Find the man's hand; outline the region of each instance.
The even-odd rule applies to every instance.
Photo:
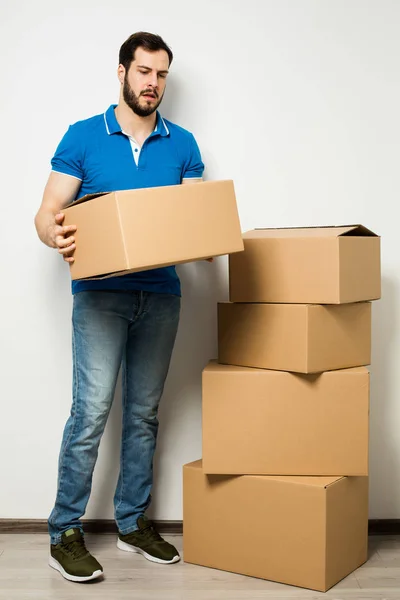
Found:
[[[65,215],[62,213],[58,213],[55,217],[55,224],[49,236],[60,254],[63,255],[64,261],[71,263],[75,261],[73,254],[76,248],[75,239],[73,234],[75,233],[77,229],[75,225],[63,226]]]
[[[77,229],[75,225],[63,226],[65,216],[62,212],[63,208],[67,206],[75,198],[81,184],[80,180],[70,176],[53,171],[50,175],[44,191],[42,202],[38,212],[35,217],[35,224],[38,235],[41,241],[49,247],[58,249],[58,251],[63,257],[66,262],[70,263],[74,262],[75,240],[74,234]]]

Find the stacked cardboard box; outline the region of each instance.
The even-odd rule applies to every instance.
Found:
[[[219,356],[206,367],[203,373],[203,460],[184,466],[184,559],[188,562],[318,590],[325,591],[362,564],[367,556],[368,498],[369,371],[364,367],[371,362],[371,301],[380,298],[380,238],[363,226],[339,227],[250,231],[244,235],[244,252],[230,255],[230,302],[218,305]]]

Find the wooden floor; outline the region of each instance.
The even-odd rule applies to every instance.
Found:
[[[114,535],[87,535],[87,545],[103,565],[106,574],[103,581],[81,584],[71,583],[63,579],[59,573],[47,566],[48,548],[48,536],[40,534],[1,534],[0,539],[0,600],[79,600],[83,599],[132,600],[253,600],[264,598],[312,600],[325,597],[334,600],[356,599],[369,600],[400,599],[400,537],[370,537],[370,556],[367,563],[325,594],[187,564],[181,562],[174,565],[158,565],[150,562],[140,556],[122,552],[116,548],[116,541]],[[182,536],[165,536],[181,550],[182,546]]]

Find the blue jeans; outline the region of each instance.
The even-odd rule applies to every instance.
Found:
[[[124,534],[137,530],[137,518],[143,514],[150,504],[153,479],[153,463],[158,427],[158,408],[169,366],[179,321],[180,296],[136,291],[123,292],[105,291],[85,291],[74,295],[73,314],[73,402],[70,416],[65,427],[59,460],[58,487],[55,505],[48,522],[51,544],[59,543],[62,532],[72,527],[82,528],[80,519],[85,512],[91,491],[92,479],[100,442],[112,404],[119,369],[122,363],[123,395],[123,414],[120,472],[114,499],[115,518],[119,531]]]

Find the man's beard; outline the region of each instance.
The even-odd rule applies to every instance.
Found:
[[[138,97],[135,93],[125,77],[123,88],[123,97],[125,102],[131,109],[134,113],[141,117],[146,117],[150,115],[156,111],[162,100],[163,96],[158,99],[158,93],[154,90],[144,90]],[[156,103],[149,106],[142,106],[139,101],[140,96],[148,93],[155,95],[158,100]]]

